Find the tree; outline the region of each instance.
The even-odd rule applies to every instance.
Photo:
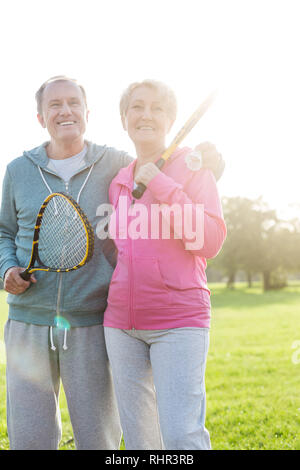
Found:
[[[233,197],[223,199],[223,206],[224,216],[227,227],[227,238],[221,252],[216,259],[216,266],[220,267],[228,277],[227,286],[230,287],[234,285],[235,277],[238,270],[243,270],[246,272],[249,285],[251,286],[253,274],[260,271],[260,260],[263,253],[263,248],[261,238],[263,225],[269,225],[275,223],[276,217],[275,212],[270,210],[260,197],[254,201],[247,198]]]
[[[233,287],[237,270],[244,270],[247,276],[249,287],[252,283],[252,276],[256,273],[262,273],[264,290],[280,288],[286,285],[288,272],[300,270],[300,223],[299,219],[288,221],[279,220],[275,210],[270,209],[261,197],[255,200],[237,197],[223,199],[224,215],[228,231],[227,238],[221,252],[211,266],[221,268],[228,278],[227,287]]]

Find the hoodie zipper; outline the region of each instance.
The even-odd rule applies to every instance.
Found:
[[[60,314],[61,293],[62,288],[63,274],[64,273],[59,273],[60,278],[59,279],[58,292],[57,296],[56,313],[56,318],[59,319],[61,315]],[[68,194],[69,188],[69,183],[64,181],[66,193]]]
[[[130,329],[134,331],[135,330],[134,313],[133,297],[134,291],[134,282],[133,261],[133,245],[132,240],[129,236],[129,280],[130,278],[129,287],[129,325]],[[129,202],[129,207],[133,207],[132,206],[135,202],[135,201],[131,196],[131,191],[130,189]],[[128,218],[127,220],[127,231],[128,229]],[[130,202],[130,198],[132,199]],[[127,235],[128,237],[128,232]]]
[[[133,292],[134,288],[133,273],[133,269],[132,250],[132,241],[130,238],[130,251],[129,255],[130,275],[130,328],[131,330],[135,330],[134,321],[133,302]]]

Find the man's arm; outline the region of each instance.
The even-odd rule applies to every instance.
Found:
[[[16,254],[15,238],[18,230],[17,217],[14,195],[13,186],[8,169],[7,170],[4,178],[0,214],[0,276],[4,282],[4,289],[8,292],[14,294],[19,294],[25,291],[29,287],[30,282],[25,281],[19,276],[19,272],[25,269],[20,267]]]

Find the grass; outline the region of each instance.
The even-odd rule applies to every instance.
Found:
[[[211,433],[213,448],[221,449],[300,449],[300,409],[299,380],[300,364],[296,364],[292,360],[293,351],[292,346],[295,341],[300,339],[300,285],[294,284],[281,291],[262,293],[259,286],[249,289],[242,285],[230,292],[219,285],[210,286],[214,294],[212,299],[213,313],[210,350],[208,360],[206,377],[207,389],[207,426]]]
[[[259,284],[250,289],[241,283],[233,290],[227,290],[223,284],[210,285],[212,292],[212,320],[211,337],[206,376],[207,402],[207,416],[206,423],[211,435],[213,449],[257,449],[300,450],[300,407],[299,384],[300,360],[300,342],[298,347],[299,353],[293,348],[296,341],[300,341],[300,284],[294,283],[280,291],[263,293]],[[5,407],[5,356],[3,342],[3,327],[7,317],[7,308],[5,302],[5,292],[0,292],[0,449],[8,449],[9,445],[6,430]],[[60,401],[63,425],[63,435],[60,449],[74,449],[72,438],[72,430],[69,420],[65,397],[62,390]]]

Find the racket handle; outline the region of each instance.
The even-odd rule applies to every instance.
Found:
[[[20,273],[20,276],[23,280],[28,281],[30,280],[31,274],[26,270],[24,270],[24,271]]]
[[[140,199],[143,195],[145,191],[147,188],[143,183],[139,183],[137,187],[132,191],[132,196],[136,199]],[[165,162],[166,161],[162,158],[160,158],[155,164],[160,170],[163,166]]]
[[[136,199],[140,199],[143,195],[146,189],[147,189],[145,185],[143,183],[139,183],[137,187],[132,191],[132,196]]]

